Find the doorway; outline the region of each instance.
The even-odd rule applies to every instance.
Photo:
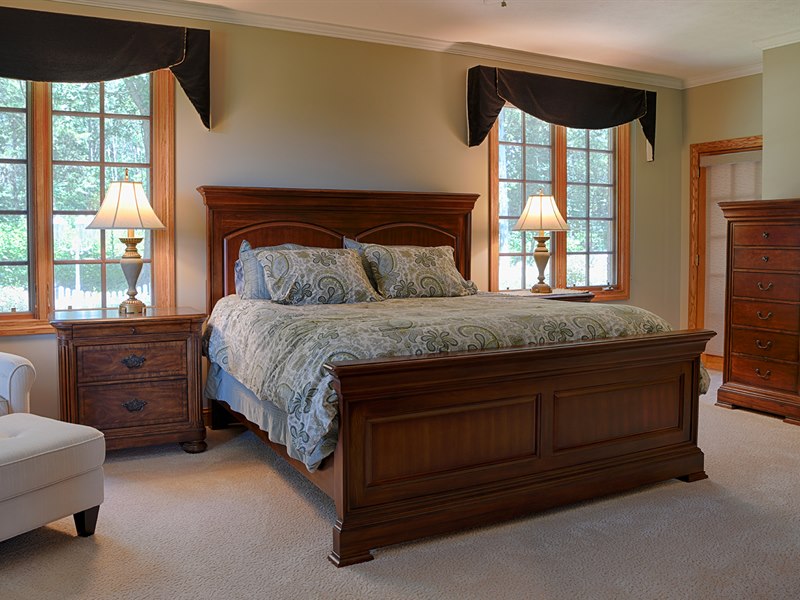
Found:
[[[760,151],[762,147],[762,136],[755,136],[690,145],[690,251],[688,323],[689,328],[708,328],[717,331],[717,336],[710,341],[702,358],[707,367],[720,371],[723,365],[726,250],[726,223],[716,202],[727,200],[750,200],[760,198]]]

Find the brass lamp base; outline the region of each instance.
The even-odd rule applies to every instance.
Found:
[[[142,314],[145,308],[145,304],[136,298],[137,293],[136,284],[143,265],[142,258],[137,249],[137,245],[143,238],[133,237],[133,231],[129,230],[127,237],[121,237],[120,241],[126,245],[126,250],[120,260],[120,264],[126,279],[128,286],[127,294],[128,298],[121,303],[119,307],[119,311],[121,315],[132,314]]]
[[[534,284],[530,291],[535,294],[547,294],[552,293],[552,287],[546,283],[544,274],[546,266],[550,258],[550,254],[545,244],[549,240],[549,236],[544,235],[544,230],[537,235],[534,235],[534,239],[538,242],[534,252],[533,257],[538,270],[538,283]]]
[[[530,290],[532,294],[548,294],[552,293],[552,287],[545,283],[537,283],[532,286]]]

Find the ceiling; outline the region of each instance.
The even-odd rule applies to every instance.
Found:
[[[548,64],[547,57],[589,63],[569,70],[604,75],[611,74],[596,65],[631,71],[627,79],[676,87],[688,87],[761,72],[762,50],[800,41],[800,0],[505,0],[395,0],[67,0],[63,1],[194,17],[452,52],[559,69],[558,61]]]

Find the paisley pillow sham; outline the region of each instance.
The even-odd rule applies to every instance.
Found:
[[[455,267],[453,247],[447,246],[428,247],[408,246],[385,246],[377,244],[364,244],[363,250],[380,294],[386,298],[446,297],[474,295],[478,290],[473,282],[464,279]]]
[[[364,271],[360,258],[355,250],[347,249],[306,248],[298,250],[280,249],[259,251],[256,254],[263,271],[267,288],[273,300],[278,303],[298,305],[315,304],[338,304],[380,301],[380,297],[372,287]]]
[[[273,246],[260,247],[253,249],[247,240],[242,240],[239,251],[239,258],[234,265],[234,280],[236,293],[243,299],[270,299],[270,295],[267,289],[262,268],[256,255],[258,251],[281,249],[302,249],[303,245],[289,243]]]

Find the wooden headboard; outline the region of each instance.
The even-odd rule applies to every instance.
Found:
[[[242,240],[248,240],[253,247],[274,245],[289,242],[318,247],[342,248],[344,237],[366,242],[396,245],[438,246],[447,245],[454,247],[456,265],[465,278],[469,278],[471,249],[471,212],[479,195],[469,194],[264,188],[202,186],[198,188],[207,208],[207,312],[221,297],[234,292],[234,266]]]

